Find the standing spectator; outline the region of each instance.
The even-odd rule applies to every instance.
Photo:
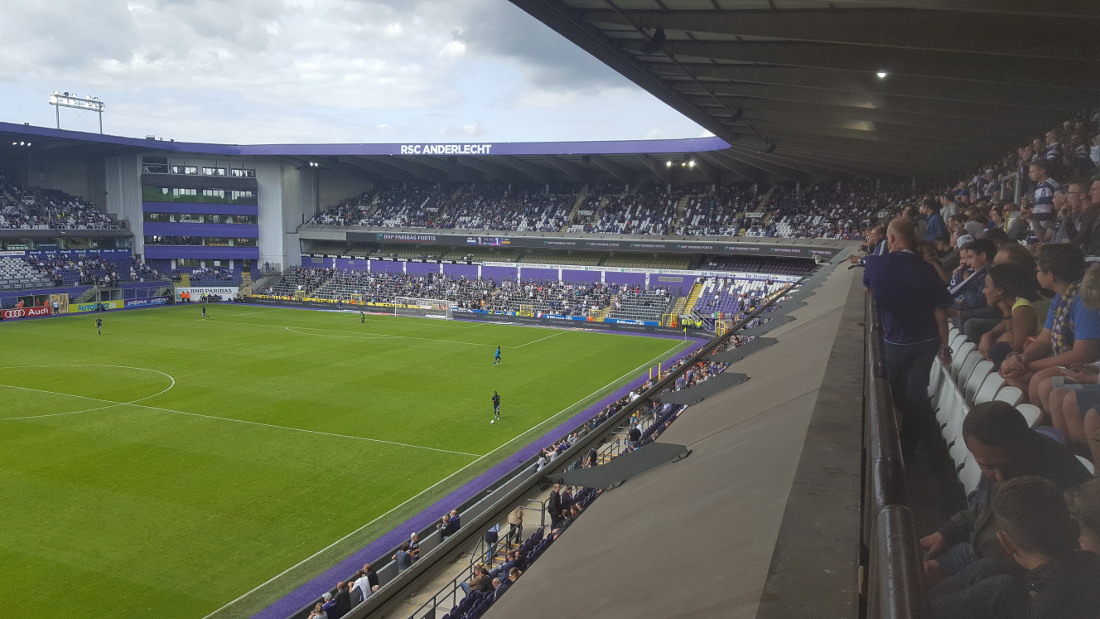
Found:
[[[518,506],[508,515],[508,522],[510,526],[508,536],[512,543],[518,543],[522,541],[523,523],[523,506]]]
[[[411,567],[413,562],[409,551],[409,542],[403,542],[396,553],[390,558],[395,561],[396,561],[399,572],[407,569]]]
[[[1041,159],[1032,162],[1029,168],[1029,177],[1036,185],[1034,193],[1034,205],[1031,210],[1032,216],[1034,222],[1031,227],[1035,242],[1046,242],[1052,237],[1055,216],[1054,207],[1054,193],[1061,186],[1051,175],[1053,166],[1046,160]]]
[[[551,519],[551,528],[556,529],[560,523],[562,515],[562,504],[560,492],[561,490],[561,484],[555,483],[548,499],[547,508],[548,513]]]
[[[409,548],[409,552],[412,562],[415,563],[420,557],[421,551],[420,549],[418,533],[414,532],[410,534]]]
[[[934,200],[926,199],[922,202],[921,211],[927,218],[927,223],[923,237],[923,240],[935,242],[935,240],[948,237],[948,232],[943,218],[940,214],[940,207]]]
[[[885,364],[892,392],[901,414],[901,444],[906,459],[912,459],[919,439],[933,440],[938,433],[927,392],[932,363],[938,351],[944,364],[950,363],[950,351],[947,347],[947,309],[953,301],[933,268],[914,252],[916,242],[914,225],[909,219],[899,218],[891,222],[886,233],[890,252],[884,256],[866,258],[864,282],[875,299],[882,314]]]
[[[349,583],[342,581],[337,583],[337,590],[334,598],[336,602],[334,610],[335,614],[332,612],[328,613],[331,619],[338,619],[349,612],[351,608],[351,601],[349,589]]]

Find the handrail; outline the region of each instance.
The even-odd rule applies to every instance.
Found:
[[[904,462],[901,450],[896,412],[893,406],[882,355],[882,330],[876,305],[871,295],[867,295],[865,338],[866,347],[864,401],[864,500],[861,526],[862,556],[867,568],[865,616],[892,619],[921,619],[929,615],[922,577],[922,567],[912,515],[905,506]]]

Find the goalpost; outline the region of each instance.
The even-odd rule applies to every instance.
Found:
[[[408,297],[395,297],[394,306],[394,316],[410,316],[447,319],[452,319],[452,302],[442,299],[435,299]]]

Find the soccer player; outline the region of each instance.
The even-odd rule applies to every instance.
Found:
[[[207,313],[205,305],[204,304],[201,308],[201,314],[204,321],[207,317]]]
[[[499,365],[501,361],[501,349],[499,345],[496,349],[494,357],[494,366]]]
[[[96,318],[96,325],[97,331],[99,335],[102,335],[102,324],[103,322],[101,318]]]
[[[362,309],[360,312],[360,322],[361,324],[365,323],[365,313]]]
[[[498,392],[494,391],[494,395],[492,397],[493,410],[494,416],[494,420],[500,420],[500,397]]]

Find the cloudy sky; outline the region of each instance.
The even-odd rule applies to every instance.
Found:
[[[55,110],[47,101],[54,89],[97,96],[107,103],[104,132],[137,138],[150,134],[178,140],[249,144],[336,142],[471,142],[598,140],[697,137],[710,134],[598,62],[506,0],[54,0],[50,2],[5,2],[0,10],[0,121],[55,126]],[[97,132],[96,114],[62,108],[61,128]]]

